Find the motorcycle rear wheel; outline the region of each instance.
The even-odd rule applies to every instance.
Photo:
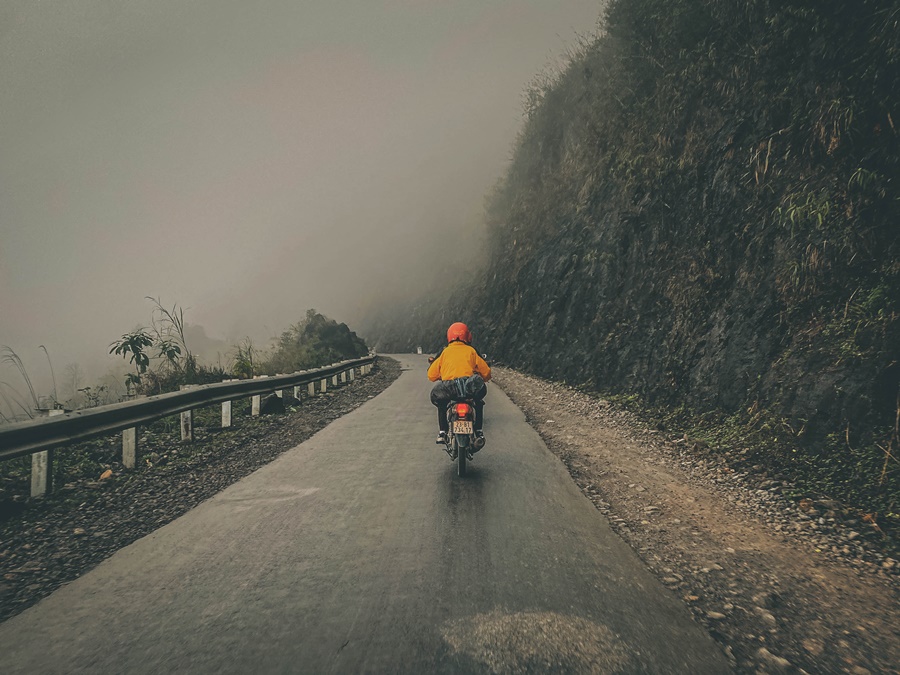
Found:
[[[457,440],[454,437],[454,443],[456,447],[458,455],[457,459],[458,463],[458,475],[463,478],[466,474],[467,468],[467,447],[460,447]]]

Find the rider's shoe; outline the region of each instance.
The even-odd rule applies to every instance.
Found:
[[[474,444],[476,451],[482,449],[484,446],[486,441],[485,440],[484,434],[482,430],[476,430],[475,435]]]
[[[446,445],[447,434],[443,431],[440,431],[436,439],[435,443],[439,445]]]

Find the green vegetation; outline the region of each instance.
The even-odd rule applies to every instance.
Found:
[[[183,384],[201,384],[220,381],[230,375],[223,367],[202,365],[188,347],[183,309],[175,304],[170,311],[164,308],[158,299],[148,298],[155,304],[150,328],[139,327],[110,345],[110,353],[129,358],[136,372],[126,374],[126,384],[130,393],[148,394],[175,391]],[[231,355],[231,376],[241,378],[292,372],[319,367],[343,360],[361,357],[368,354],[368,348],[364,341],[346,326],[310,309],[303,320],[293,325],[276,339],[268,350],[260,350],[248,336],[234,346]]]
[[[900,199],[896,183],[900,161],[896,117],[900,100],[900,2],[894,0],[824,3],[807,0],[611,0],[598,37],[581,45],[558,75],[540,77],[527,95],[526,119],[508,173],[494,191],[487,208],[491,266],[466,290],[437,303],[433,297],[369,327],[381,348],[436,347],[448,318],[469,320],[485,349],[510,365],[596,390],[639,397],[646,406],[692,411],[682,428],[699,427],[742,449],[752,442],[761,462],[802,478],[807,485],[881,514],[900,512],[900,466],[897,421],[900,404]]]
[[[110,344],[109,353],[127,358],[136,371],[126,374],[125,381],[127,395],[161,393],[178,390],[181,384],[201,384],[220,381],[227,376],[222,366],[208,366],[200,364],[187,345],[184,310],[176,304],[170,309],[165,309],[160,300],[147,296],[154,305],[152,312],[150,328],[139,327]]]
[[[338,323],[311,309],[309,309],[304,320],[293,325],[276,340],[271,353],[259,366],[261,372],[268,374],[287,373],[326,365],[343,360],[362,357],[368,355],[368,348],[364,341],[353,332],[343,323]]]

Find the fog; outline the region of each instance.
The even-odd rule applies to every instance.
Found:
[[[274,336],[312,307],[353,327],[365,312],[425,286],[436,259],[478,254],[483,197],[503,171],[522,118],[522,96],[530,80],[583,35],[593,33],[600,10],[599,0],[280,0],[252,3],[223,0],[77,0],[5,0],[0,6],[0,344],[14,347],[38,380],[47,363],[38,345],[46,345],[58,372],[74,361],[94,375],[114,364],[106,349],[121,334],[150,319],[149,295],[185,308],[186,319],[220,340]],[[0,379],[14,379],[0,367]]]

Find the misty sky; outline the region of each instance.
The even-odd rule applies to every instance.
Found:
[[[599,0],[276,0],[265,2],[220,0],[4,0],[0,5],[0,339],[27,357],[45,343],[59,370],[68,362],[104,363],[108,343],[150,317],[148,294],[185,307],[188,320],[223,338],[274,334],[300,319],[309,306],[353,325],[369,303],[417,286],[446,231],[476,234],[484,195],[503,171],[522,118],[521,96],[530,79],[584,35],[594,32],[601,5]]]

